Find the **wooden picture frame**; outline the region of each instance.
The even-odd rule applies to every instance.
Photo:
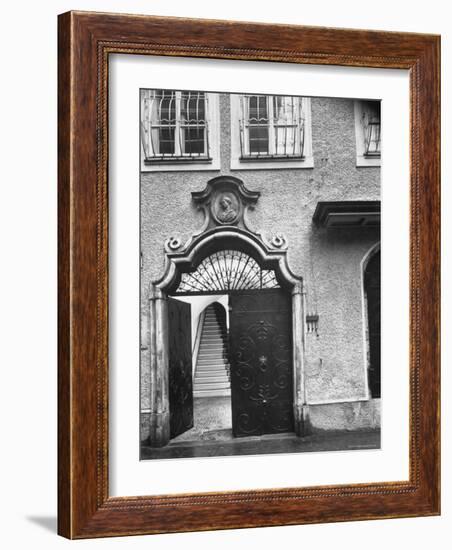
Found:
[[[344,521],[434,515],[440,514],[440,419],[439,329],[440,123],[440,37],[432,35],[278,25],[81,12],[69,12],[59,16],[58,191],[59,224],[58,267],[59,316],[58,321],[58,423],[58,533],[69,538],[80,538]],[[109,55],[114,53],[250,60],[359,67],[408,69],[410,76],[410,428],[409,481],[260,490],[133,497],[110,497],[108,489],[108,105],[107,100]]]

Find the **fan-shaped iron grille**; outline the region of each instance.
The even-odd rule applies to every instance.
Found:
[[[182,274],[180,283],[177,293],[196,293],[225,291],[223,292],[256,289],[280,288],[273,270],[263,270],[253,258],[242,252],[235,250],[222,250],[207,257],[202,261],[194,272]]]

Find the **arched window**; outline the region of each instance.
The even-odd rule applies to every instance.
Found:
[[[380,250],[371,257],[366,266],[364,273],[364,288],[367,300],[368,341],[369,343],[369,373],[368,377],[370,393],[373,398],[377,398],[381,397],[381,370],[380,366],[381,358],[381,336],[380,332],[381,316],[380,255]]]
[[[278,288],[279,284],[273,270],[262,269],[255,259],[243,252],[236,250],[228,249],[218,251],[205,258],[199,265],[196,270],[190,273],[183,273],[177,293],[202,292],[207,293],[259,289]]]

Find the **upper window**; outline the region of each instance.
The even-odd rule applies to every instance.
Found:
[[[361,100],[355,102],[355,126],[356,132],[357,166],[371,166],[380,165],[381,149],[381,101],[367,101]]]
[[[193,164],[212,164],[215,149],[212,145],[211,112],[209,104],[211,100],[215,103],[214,94],[196,91],[185,91],[161,90],[141,90],[141,137],[144,166],[153,167],[165,166],[165,171],[171,165],[177,165],[182,163]]]
[[[301,99],[297,97],[255,95],[248,95],[240,97],[241,109],[240,129],[241,139],[241,159],[247,158],[274,157],[302,158],[304,151],[304,122]]]
[[[282,167],[312,167],[312,152],[310,140],[310,104],[309,99],[295,96],[249,95],[243,95],[231,94],[231,112],[232,144],[231,167],[243,169]]]

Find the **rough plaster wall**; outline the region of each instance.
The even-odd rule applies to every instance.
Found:
[[[359,399],[367,398],[366,356],[365,335],[363,320],[363,303],[361,269],[361,260],[375,241],[375,229],[357,230],[334,229],[317,231],[313,234],[311,253],[311,283],[308,288],[309,298],[308,310],[319,314],[318,334],[310,333],[307,338],[306,369],[308,402],[335,401],[351,397]]]
[[[358,401],[346,403],[336,403],[324,405],[311,405],[309,410],[310,412],[310,422],[314,430],[354,430],[374,428],[379,428],[381,425],[381,403],[380,399],[371,399],[368,401]]]
[[[221,95],[220,100],[221,128],[221,171],[215,171],[142,173],[141,198],[142,230],[141,238],[143,258],[142,279],[142,315],[148,315],[147,295],[150,281],[162,275],[164,262],[163,242],[170,236],[178,236],[185,242],[202,224],[202,214],[196,211],[191,201],[191,192],[203,190],[208,180],[219,175],[231,174],[243,180],[248,189],[262,192],[257,207],[249,216],[252,228],[272,237],[276,233],[284,233],[289,243],[288,261],[293,272],[303,277],[307,291],[307,311],[319,313],[319,335],[309,334],[307,338],[307,390],[309,402],[323,402],[367,398],[365,366],[360,263],[364,255],[380,238],[378,229],[319,229],[313,226],[312,217],[318,201],[335,200],[380,200],[380,169],[376,167],[356,167],[354,107],[351,99],[311,98],[314,169],[230,170],[230,108],[228,95]],[[147,401],[146,356],[142,356],[142,383],[143,407]]]

